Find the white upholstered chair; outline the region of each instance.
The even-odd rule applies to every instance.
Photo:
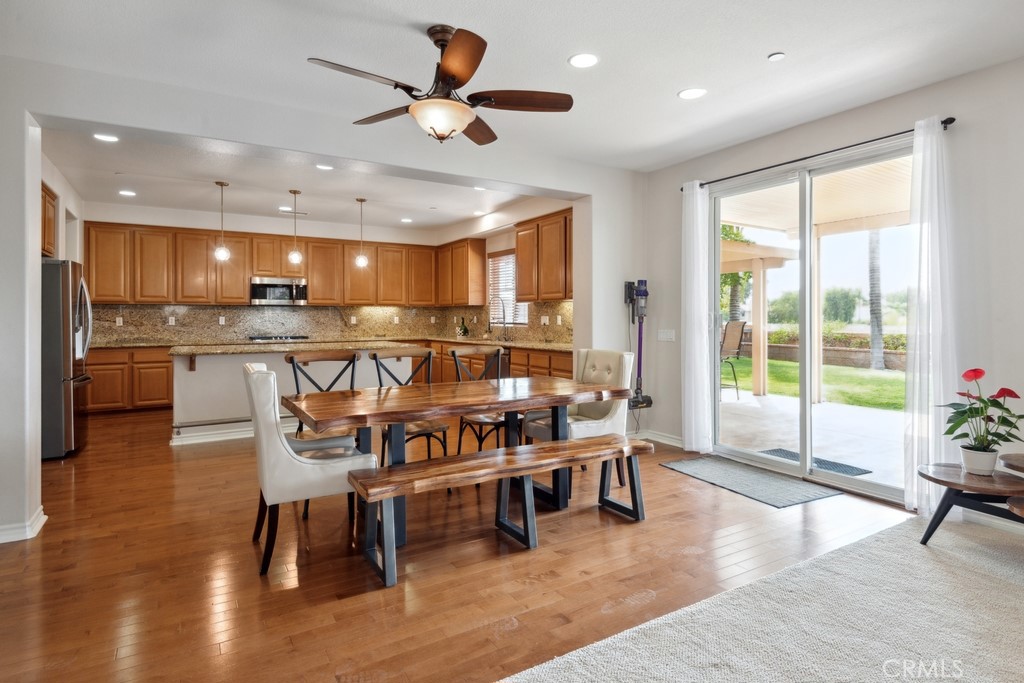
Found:
[[[376,468],[378,459],[372,454],[362,454],[352,449],[341,449],[308,451],[298,454],[290,446],[281,426],[276,374],[261,363],[245,363],[243,369],[255,437],[257,469],[260,488],[260,498],[253,542],[258,542],[266,518],[267,522],[267,534],[260,574],[267,573],[275,544],[280,504],[342,493],[349,493],[349,519],[354,515],[354,491],[347,479],[349,470]]]
[[[568,428],[567,438],[571,439],[608,434],[625,434],[628,401],[624,399],[610,401],[601,401],[567,406]],[[575,366],[575,380],[583,382],[630,388],[634,354],[630,352],[588,349],[580,349],[576,351]],[[534,439],[551,440],[551,417],[528,420],[524,425],[525,435]],[[621,458],[617,463],[620,485],[625,482]]]

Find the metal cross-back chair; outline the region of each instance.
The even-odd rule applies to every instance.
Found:
[[[336,388],[351,390],[355,388],[355,364],[362,357],[358,351],[336,350],[295,352],[286,354],[284,360],[292,366],[296,393],[310,393],[310,388],[320,392],[330,391]],[[297,452],[334,448],[357,449],[356,429],[346,427],[327,430],[319,433],[304,430],[301,421],[295,433],[287,436],[290,447]],[[308,518],[309,500],[304,504],[303,519]],[[329,362],[335,366],[325,370]],[[320,370],[314,373],[311,364]],[[364,450],[369,451],[369,443]]]
[[[405,347],[393,349],[380,350],[369,353],[369,357],[375,364],[380,388],[385,386],[385,374],[399,385],[409,385],[422,370],[426,384],[432,383],[432,363],[435,352],[431,349],[420,347]],[[420,420],[406,423],[406,443],[417,438],[426,438],[427,458],[432,459],[431,444],[435,440],[440,444],[443,456],[447,456],[447,433],[449,426],[447,422],[440,420]],[[403,378],[398,376],[383,361],[388,358],[411,358],[411,372]],[[381,465],[386,464],[390,425],[381,425],[382,434]]]
[[[454,361],[457,381],[477,381],[492,378],[501,379],[503,347],[479,345],[475,346],[451,347],[450,353]],[[505,415],[501,413],[479,413],[460,416],[460,422],[457,453],[461,454],[464,430],[470,429],[477,441],[478,450],[482,450],[484,442],[491,434],[495,434],[500,447],[502,430],[505,426]],[[468,358],[481,356],[485,359],[481,370],[475,373],[471,369]]]
[[[739,360],[746,321],[730,321],[726,323],[720,348],[720,362],[729,365],[733,379],[732,384],[720,384],[720,389],[735,388],[737,399],[739,399],[738,380],[733,360]]]

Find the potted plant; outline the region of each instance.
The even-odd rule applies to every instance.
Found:
[[[981,367],[965,370],[961,377],[965,382],[974,383],[977,390],[976,394],[969,391],[958,391],[957,395],[966,399],[966,402],[953,402],[939,407],[951,408],[952,412],[947,421],[948,426],[944,434],[955,440],[967,440],[960,446],[964,470],[970,474],[991,476],[998,457],[998,447],[1004,443],[1022,440],[1017,434],[1019,420],[1024,416],[1013,413],[1003,402],[1007,398],[1021,398],[1014,390],[1003,387],[989,397],[982,396],[980,381],[986,374]]]

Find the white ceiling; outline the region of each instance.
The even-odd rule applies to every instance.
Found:
[[[1024,55],[1024,3],[1019,0],[857,0],[671,0],[559,2],[528,0],[483,3],[478,0],[131,0],[4,0],[0,25],[0,54],[324,112],[348,122],[407,103],[404,93],[306,63],[313,55],[426,88],[430,83],[438,53],[423,31],[439,22],[473,30],[488,41],[487,54],[464,94],[487,89],[533,89],[569,92],[576,101],[572,111],[560,114],[480,110],[499,138],[491,145],[632,170],[654,170],[749,139]],[[521,192],[513,187],[480,196],[467,187],[442,189],[412,181],[374,181],[335,172],[335,181],[296,170],[300,159],[287,164],[286,153],[242,163],[252,152],[164,139],[158,155],[146,144],[125,144],[120,151],[93,152],[88,139],[44,134],[45,151],[87,201],[111,201],[109,175],[130,169],[146,192],[174,194],[189,209],[210,199],[200,191],[168,191],[177,181],[208,183],[220,176],[239,187],[234,201],[253,193],[245,212],[272,209],[290,186],[307,185],[310,210],[330,214],[330,202],[350,203],[359,192],[388,207],[388,219],[415,210],[422,224],[439,224],[505,203]],[[412,144],[423,135],[408,116],[356,129],[384,144]],[[571,54],[587,51],[602,59],[590,70],[576,70],[565,62]],[[701,100],[681,101],[675,93],[696,85],[710,92]],[[776,50],[788,53],[786,60],[770,64],[765,57]],[[433,199],[437,209],[424,208],[420,190]],[[472,145],[458,137],[447,145]]]

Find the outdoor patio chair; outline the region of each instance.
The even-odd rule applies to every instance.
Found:
[[[739,360],[746,321],[730,321],[726,324],[720,348],[720,361],[724,364],[728,364],[731,370],[733,379],[732,384],[720,384],[720,388],[735,388],[737,399],[739,399],[738,380],[733,360]]]

